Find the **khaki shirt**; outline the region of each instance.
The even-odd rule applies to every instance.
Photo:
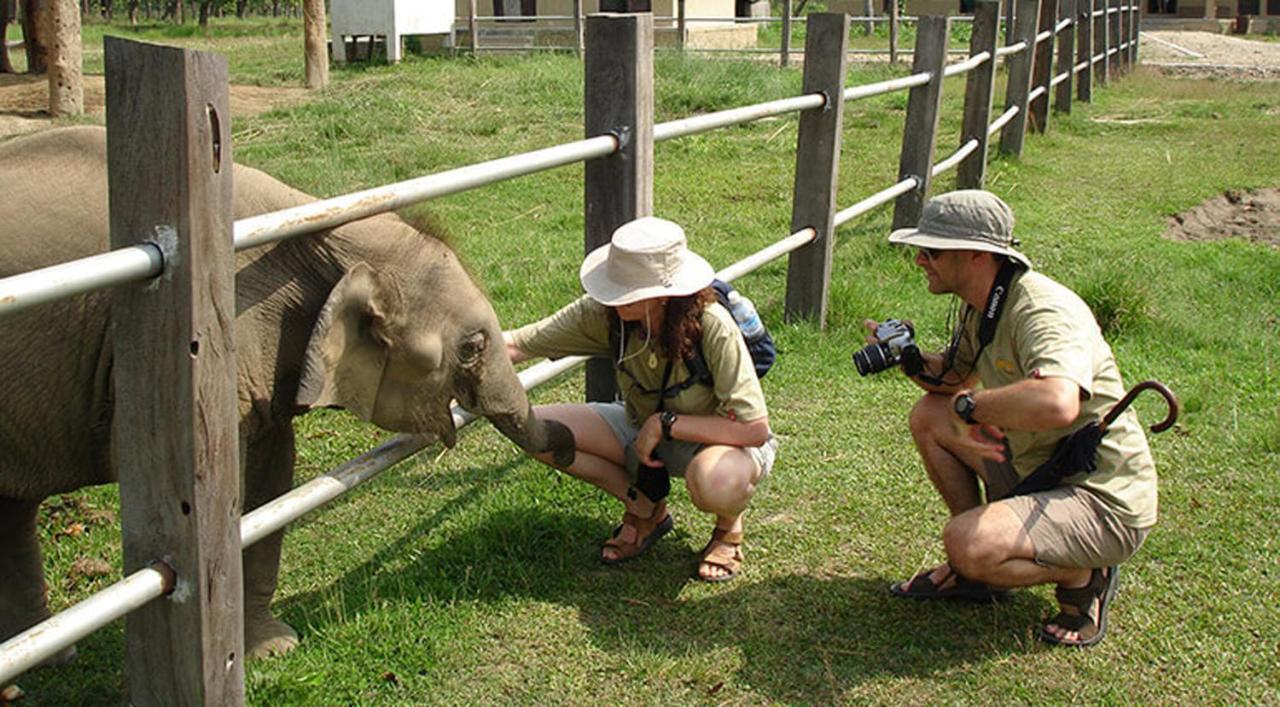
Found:
[[[1080,388],[1081,406],[1079,418],[1066,428],[1036,432],[1006,430],[1015,470],[1023,479],[1049,458],[1059,439],[1091,422],[1099,421],[1126,393],[1115,359],[1087,305],[1073,292],[1038,272],[1028,271],[1013,281],[992,342],[982,352],[975,369],[983,387],[996,388],[1031,378],[1064,377]],[[1144,432],[1132,407],[1109,427],[1098,452],[1098,469],[1091,474],[1070,476],[1064,480],[1094,492],[1128,527],[1143,528],[1154,525],[1157,515],[1157,476]],[[970,307],[966,307],[954,363],[956,372],[966,377],[972,373],[981,317]]]
[[[716,302],[705,307],[701,317],[702,337],[701,350],[715,386],[692,385],[665,402],[664,409],[679,413],[708,415],[712,414],[748,422],[766,417],[767,411],[763,393],[744,339],[731,314]],[[596,356],[618,361],[617,353],[610,357],[608,308],[585,295],[546,318],[511,332],[512,342],[524,353],[553,359],[571,355]],[[632,332],[625,343],[621,366],[627,373],[614,366],[617,385],[631,423],[637,427],[658,409],[658,393],[668,358],[657,341],[645,341],[643,334]],[[675,361],[667,386],[686,381],[691,375],[683,361]]]

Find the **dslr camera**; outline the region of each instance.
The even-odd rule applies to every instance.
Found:
[[[908,322],[890,319],[879,324],[874,334],[877,341],[853,353],[852,357],[859,374],[863,376],[883,371],[893,366],[900,364],[907,375],[913,376],[918,374],[925,368],[921,352],[914,339],[914,329]]]

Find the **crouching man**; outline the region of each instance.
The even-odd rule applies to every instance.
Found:
[[[903,369],[926,392],[910,413],[910,428],[930,479],[952,514],[943,531],[947,562],[889,587],[896,596],[925,600],[955,598],[988,601],[1001,597],[1008,588],[1053,583],[1061,610],[1041,627],[1038,637],[1052,644],[1093,646],[1105,636],[1109,606],[1118,585],[1118,566],[1140,547],[1157,516],[1157,477],[1146,439],[1132,409],[1111,423],[1097,450],[1095,472],[1068,467],[1054,488],[1013,496],[1014,487],[1049,460],[1060,439],[1101,417],[1125,395],[1115,359],[1086,303],[1066,287],[1033,270],[1027,258],[1014,249],[1012,212],[1002,200],[987,191],[950,192],[927,201],[919,227],[892,232],[889,242],[916,248],[915,262],[924,272],[931,294],[954,294],[958,300],[951,343],[941,354],[923,354]],[[985,503],[980,493],[978,480],[985,486]]]

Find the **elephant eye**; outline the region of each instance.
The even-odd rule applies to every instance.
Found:
[[[464,339],[459,348],[458,356],[461,363],[465,366],[469,366],[475,364],[487,348],[487,338],[483,331],[477,331]]]

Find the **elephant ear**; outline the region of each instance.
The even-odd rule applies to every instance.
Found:
[[[343,407],[367,421],[372,418],[388,360],[389,344],[385,331],[393,313],[400,311],[401,301],[398,290],[382,281],[368,264],[360,262],[350,269],[332,290],[312,332],[305,355],[297,398],[297,404],[307,407]]]

